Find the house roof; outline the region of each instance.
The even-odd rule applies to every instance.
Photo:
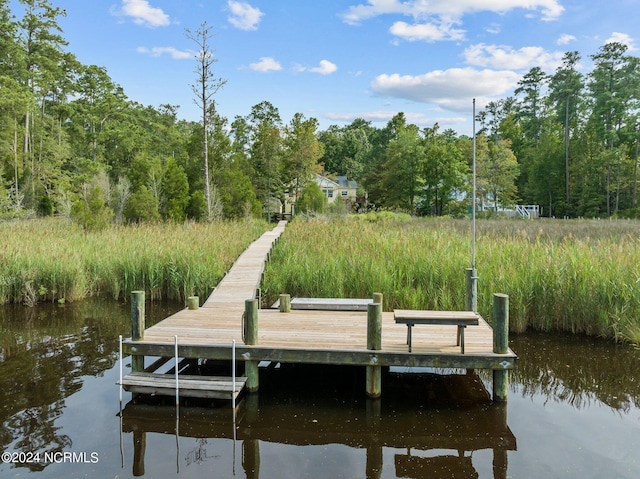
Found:
[[[357,182],[356,182],[352,180],[348,180],[346,176],[337,176],[337,181],[340,186],[344,188],[356,188],[357,190]]]
[[[321,175],[317,175],[316,181],[321,188],[325,188],[329,187],[336,188],[350,188],[357,189],[357,182],[350,180],[348,180],[346,176],[337,176],[337,181],[334,181],[326,177]]]

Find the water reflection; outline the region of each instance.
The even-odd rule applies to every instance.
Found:
[[[367,451],[363,474],[368,478],[382,478],[384,450],[393,452],[395,477],[479,477],[471,458],[474,451],[485,449],[494,451],[494,478],[507,478],[507,451],[516,449],[516,439],[508,427],[506,406],[493,405],[483,385],[475,375],[395,374],[389,371],[384,378],[385,390],[384,399],[370,400],[359,394],[364,380],[361,369],[304,366],[286,367],[262,371],[262,389],[258,395],[247,395],[239,406],[236,437],[241,445],[244,476],[248,478],[260,477],[261,444],[274,444],[300,447],[338,445]],[[164,403],[142,398],[128,404],[123,411],[123,432],[133,434],[134,459],[132,472],[134,476],[144,475],[144,460],[148,433],[175,434],[176,412],[168,399]],[[206,442],[211,439],[233,439],[232,410],[227,407],[216,407],[200,402],[201,407],[180,407],[180,435],[199,439],[198,447],[189,452],[180,461],[187,465],[207,457]]]
[[[510,345],[519,356],[517,369],[512,372],[512,384],[518,387],[523,396],[544,396],[549,401],[568,403],[578,410],[594,403],[602,403],[616,410],[627,413],[633,407],[640,408],[640,351],[627,345],[617,344],[593,338],[588,338],[566,334],[530,333],[513,337]]]
[[[73,443],[73,439],[54,424],[64,413],[66,398],[80,391],[83,384],[83,377],[100,377],[105,370],[112,368],[117,360],[118,336],[130,328],[127,318],[127,306],[110,301],[86,301],[81,304],[47,305],[29,308],[18,305],[0,307],[0,425],[0,449],[5,450],[38,453],[53,453],[69,449]],[[32,470],[42,470],[45,466],[41,461],[23,465]],[[175,305],[155,305],[161,315],[164,309],[175,309]]]
[[[514,337],[510,345],[519,355],[518,367],[512,374],[508,408],[492,405],[478,376],[420,374],[399,380],[394,372],[386,372],[382,401],[371,401],[362,396],[363,373],[359,369],[337,372],[329,368],[286,367],[262,371],[260,395],[247,396],[239,409],[235,430],[229,405],[182,400],[177,440],[173,397],[164,406],[147,401],[129,402],[118,418],[117,364],[118,334],[129,334],[129,305],[89,301],[77,305],[0,308],[0,452],[98,451],[100,464],[54,464],[0,465],[1,477],[22,477],[28,467],[36,478],[81,477],[201,477],[294,478],[303,477],[482,477],[640,477],[640,464],[635,450],[640,433],[640,351],[594,339],[564,335],[528,334]],[[180,305],[147,305],[148,324],[175,311]],[[123,439],[124,468],[119,446],[120,435]]]

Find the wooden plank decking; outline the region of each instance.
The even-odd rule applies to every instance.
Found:
[[[367,313],[360,311],[327,311],[293,310],[287,313],[271,309],[258,310],[258,340],[256,345],[246,345],[243,340],[243,315],[246,300],[254,299],[261,280],[265,262],[274,243],[284,230],[286,222],[281,222],[275,228],[254,242],[240,257],[202,307],[196,310],[183,310],[144,331],[144,338],[138,341],[126,340],[123,346],[125,353],[148,356],[170,357],[174,355],[174,336],[178,337],[179,357],[206,359],[231,359],[231,342],[236,341],[236,359],[240,361],[258,361],[361,365],[366,366],[407,366],[505,370],[514,368],[516,356],[510,349],[506,354],[493,354],[493,335],[491,327],[479,316],[478,325],[467,328],[465,339],[465,354],[461,354],[457,341],[457,329],[449,325],[430,325],[415,329],[412,338],[412,352],[407,351],[407,329],[405,324],[397,324],[392,313],[382,313],[382,348],[374,351],[367,349]]]
[[[224,308],[231,306],[236,308],[244,309],[244,300],[256,298],[256,292],[260,285],[265,264],[273,246],[285,229],[286,221],[280,221],[274,229],[265,233],[248,247],[239,257],[203,305],[206,308],[218,308],[221,304],[225,304]]]

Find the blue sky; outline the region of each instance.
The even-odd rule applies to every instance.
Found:
[[[219,113],[232,120],[235,115],[246,116],[253,105],[266,100],[278,108],[285,124],[297,111],[319,120],[322,130],[332,124],[345,124],[362,117],[381,127],[396,113],[403,110],[409,121],[425,127],[434,123],[470,135],[472,98],[476,98],[479,110],[489,101],[511,95],[520,77],[535,65],[552,74],[566,51],[577,50],[583,55],[582,67],[585,72],[591,69],[589,56],[607,41],[619,41],[628,45],[632,54],[637,56],[640,39],[634,36],[640,11],[637,0],[220,0],[51,0],[52,4],[68,11],[60,23],[71,50],[83,63],[104,66],[113,80],[122,86],[130,99],[146,105],[179,104],[179,117],[191,120],[199,119],[190,85],[195,82],[195,44],[186,37],[185,28],[196,30],[204,20],[214,29],[215,75],[228,81],[215,97]]]

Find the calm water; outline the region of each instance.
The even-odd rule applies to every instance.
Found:
[[[131,395],[125,392],[122,415],[119,406],[117,336],[128,334],[130,306],[91,301],[77,305],[0,308],[0,450],[3,454],[0,477],[67,478],[280,478],[640,478],[640,351],[591,339],[531,334],[515,337],[510,345],[519,355],[518,370],[512,375],[509,404],[505,407],[492,405],[482,384],[491,386],[487,378],[454,372],[436,376],[432,371],[388,371],[383,378],[383,399],[374,402],[363,396],[364,382],[362,371],[299,366],[261,370],[261,394],[248,397],[239,408],[235,428],[231,408],[221,403],[182,402],[177,423],[172,398],[163,403],[131,402]],[[175,311],[178,305],[147,305],[148,324]],[[6,459],[32,459],[32,463],[8,464]]]

